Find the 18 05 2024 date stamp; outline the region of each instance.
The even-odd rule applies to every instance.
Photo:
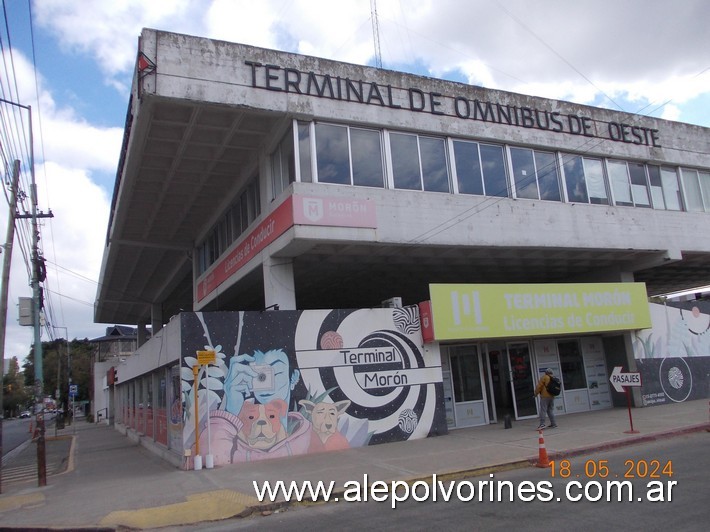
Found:
[[[674,476],[672,460],[644,459],[628,459],[620,466],[612,466],[606,459],[589,459],[577,465],[573,465],[570,460],[550,461],[551,477],[568,482],[565,487],[567,500],[576,501],[582,500],[595,501],[603,500],[663,502],[672,502],[672,488],[677,485],[677,481],[668,480]],[[634,482],[645,482],[645,495],[634,494]]]
[[[551,477],[564,479],[573,478],[603,479],[610,478],[639,479],[661,479],[673,477],[673,467],[672,460],[660,460],[656,459],[626,460],[620,470],[612,471],[608,461],[603,459],[593,459],[585,460],[582,467],[574,469],[569,459],[564,459],[559,461],[550,461],[551,471]]]

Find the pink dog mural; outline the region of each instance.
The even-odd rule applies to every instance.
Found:
[[[316,403],[306,400],[302,400],[298,403],[310,414],[312,431],[309,452],[316,452],[346,449],[350,447],[348,440],[338,431],[338,421],[342,413],[344,413],[352,401],[347,400],[339,401],[333,404],[322,402]]]

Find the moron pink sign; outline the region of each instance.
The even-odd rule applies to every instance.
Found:
[[[375,204],[372,200],[310,196],[291,195],[268,215],[250,232],[240,239],[235,247],[213,265],[196,284],[196,298],[198,302],[210,295],[215,289],[238,271],[260,252],[295,224],[300,225],[317,225],[322,226],[377,228]]]
[[[294,206],[294,223],[300,225],[315,225],[341,227],[377,228],[375,201],[361,199],[292,195]]]

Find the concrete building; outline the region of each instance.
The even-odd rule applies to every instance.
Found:
[[[180,425],[172,437],[150,414],[151,439],[180,456],[196,446],[195,432],[210,425],[198,414],[198,429],[186,428],[198,379],[208,411],[224,409],[233,358],[243,341],[236,331],[258,330],[265,339],[279,322],[288,332],[289,361],[301,368],[297,380],[308,389],[310,399],[289,396],[288,412],[298,411],[313,425],[311,403],[339,404],[340,423],[373,420],[362,414],[368,401],[387,409],[376,397],[398,396],[403,389],[421,385],[427,409],[401,408],[380,441],[497,421],[507,414],[519,419],[537,416],[531,392],[539,374],[549,366],[562,376],[565,389],[557,407],[561,414],[625,404],[624,395],[613,392],[608,381],[613,367],[635,370],[637,331],[652,327],[647,297],[710,284],[710,129],[643,116],[220,41],[146,29],[141,34],[96,303],[95,322],[137,325],[141,336],[150,324],[154,335],[118,373],[121,385],[119,424],[146,435],[148,414],[135,412],[159,394],[167,425]],[[392,338],[400,334],[412,357],[400,354],[380,367],[363,352],[366,336],[378,331],[366,309],[378,312]],[[356,349],[330,361],[347,369],[332,369],[334,393],[323,376],[325,359],[310,367],[299,351]],[[336,309],[357,309],[358,346],[344,344],[343,321],[325,326]],[[337,333],[334,338],[303,343],[303,323],[317,331]],[[212,374],[198,363],[195,350],[217,353]],[[211,337],[210,319],[215,321],[229,341],[219,346]],[[422,369],[406,383],[392,381],[398,369]],[[321,380],[305,382],[309,370],[317,366]],[[413,430],[402,436],[393,435],[393,425]],[[274,317],[287,310],[289,325]],[[493,315],[497,325],[480,326]],[[362,378],[381,387],[362,387]],[[425,416],[427,430],[415,430]],[[637,405],[644,391],[634,388]]]

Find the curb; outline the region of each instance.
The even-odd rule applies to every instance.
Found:
[[[549,453],[551,460],[556,459],[573,457],[581,455],[595,452],[611,450],[628,446],[655,441],[668,438],[696,432],[706,431],[710,431],[710,423],[702,423],[697,425],[639,436],[632,437],[622,440],[597,444],[590,446],[567,450]],[[532,457],[527,461],[533,465],[537,463],[539,457]]]

